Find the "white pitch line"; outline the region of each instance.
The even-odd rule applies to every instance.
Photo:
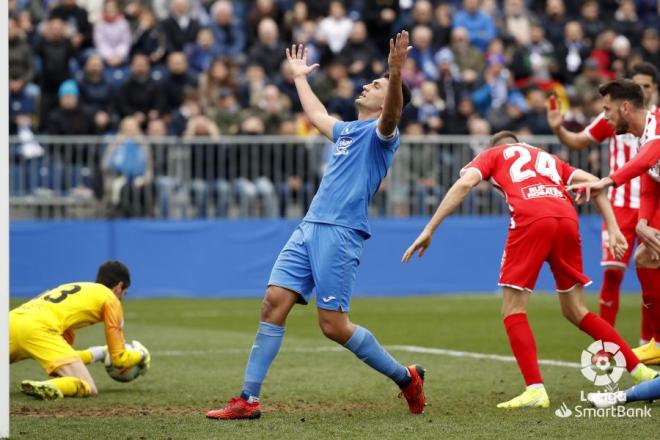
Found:
[[[460,358],[466,358],[490,360],[501,362],[515,363],[516,359],[512,356],[473,352],[407,345],[390,345],[383,348],[392,351],[397,351],[444,356]],[[247,349],[230,348],[228,349],[218,349],[200,350],[180,351],[174,350],[157,352],[151,353],[155,356],[183,356],[198,355],[221,354],[244,354],[249,353]],[[309,353],[332,352],[341,352],[347,349],[337,346],[320,346],[318,347],[303,347],[282,349],[281,351],[285,353]],[[581,365],[577,363],[550,359],[541,359],[537,362],[542,365],[570,368],[581,368]]]

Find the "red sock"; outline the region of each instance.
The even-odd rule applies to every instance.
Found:
[[[613,326],[615,325],[617,313],[619,308],[619,300],[620,286],[622,282],[624,274],[622,270],[616,269],[606,269],[604,273],[603,282],[600,293],[600,317],[602,318]]]
[[[642,317],[642,338],[649,340],[654,336],[656,341],[660,341],[660,269],[638,268],[637,273],[641,285],[643,306],[647,310],[643,310]]]
[[[513,353],[527,385],[544,383],[543,382],[538,364],[536,343],[525,313],[518,313],[507,316],[504,320],[504,323],[511,347]]]
[[[639,364],[639,360],[625,341],[610,324],[590,311],[584,317],[579,324],[579,328],[584,332],[588,334],[595,340],[601,340],[605,342],[611,342],[617,344],[620,348],[621,353],[624,355],[626,362],[626,367],[629,372]]]

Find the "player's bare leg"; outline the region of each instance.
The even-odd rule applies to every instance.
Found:
[[[503,287],[503,294],[502,315],[512,351],[527,385],[527,389],[523,393],[508,401],[498,404],[497,408],[508,409],[513,409],[527,407],[538,407],[547,408],[549,404],[549,399],[543,383],[538,364],[537,351],[535,340],[527,319],[526,311],[530,296],[529,292],[507,287]]]
[[[98,392],[93,379],[82,361],[78,360],[70,364],[64,365],[55,370],[52,374],[60,377],[44,381],[34,381],[26,380],[21,382],[21,390],[26,394],[45,400],[50,400],[59,399],[63,397],[83,397],[96,396]]]
[[[298,299],[298,294],[290,290],[277,286],[271,285],[267,289],[261,308],[261,321],[248,361],[245,373],[243,388],[239,397],[232,398],[224,408],[209,411],[206,417],[216,419],[255,419],[261,416],[259,397],[261,387],[270,366],[279,351],[284,334],[286,318]]]
[[[343,346],[354,353],[358,358],[377,371],[393,380],[401,389],[400,396],[405,397],[411,412],[417,414],[424,412],[425,400],[423,385],[425,370],[420,365],[412,365],[405,367],[396,361],[379,343],[370,331],[363,327],[354,324],[349,320],[348,313],[344,312],[318,308],[319,325],[325,336]]]
[[[657,374],[655,371],[640,363],[639,360],[627,343],[609,323],[587,309],[582,285],[578,285],[566,292],[560,292],[558,296],[563,316],[584,332],[588,334],[594,339],[617,344],[626,361],[626,367],[633,379],[637,383],[653,379]]]
[[[660,289],[656,286],[660,285],[660,259],[653,259],[654,255],[644,244],[640,244],[637,249],[635,255],[635,263],[638,269],[638,274],[642,289],[642,297],[643,305],[646,309],[652,337],[648,342],[633,350],[641,362],[647,365],[660,365]]]

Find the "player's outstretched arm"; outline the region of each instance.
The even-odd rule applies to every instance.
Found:
[[[599,179],[595,176],[583,170],[577,169],[573,174],[571,187],[575,187],[579,189],[587,188],[587,191],[597,188],[597,193],[593,198],[593,202],[602,216],[608,230],[609,244],[610,251],[619,258],[623,257],[628,247],[628,244],[619,227],[606,191],[602,191],[603,188],[596,187],[588,185],[598,185],[603,179]]]
[[[286,53],[287,59],[292,70],[295,85],[304,111],[306,115],[312,123],[324,136],[333,142],[333,127],[337,120],[329,115],[326,108],[316,96],[313,91],[306,77],[315,70],[320,65],[316,64],[309,66],[307,64],[308,51],[301,43],[299,46],[292,45],[291,49],[287,48]]]
[[[563,144],[572,149],[582,149],[587,147],[593,142],[585,132],[572,132],[563,127],[563,116],[560,109],[555,95],[551,95],[548,102],[547,120],[548,124],[560,141]]]
[[[441,202],[434,215],[414,242],[405,252],[402,258],[402,263],[407,263],[416,252],[419,252],[419,257],[423,256],[426,250],[430,245],[433,234],[439,226],[463,201],[467,196],[472,188],[478,184],[481,180],[481,174],[475,168],[468,168],[461,178],[454,183]]]
[[[397,34],[396,39],[390,39],[390,49],[388,57],[389,75],[389,80],[384,103],[383,110],[378,121],[378,129],[379,133],[386,137],[391,136],[395,131],[400,119],[403,104],[402,81],[401,71],[409,50],[409,35],[407,31],[403,31]]]

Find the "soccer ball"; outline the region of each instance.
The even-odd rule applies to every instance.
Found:
[[[600,350],[592,356],[592,366],[597,374],[611,374],[613,371],[613,366],[616,365],[612,354],[604,350]]]
[[[144,365],[140,364],[126,368],[119,368],[112,365],[109,351],[105,358],[105,369],[109,376],[113,379],[120,382],[131,382],[144,373]],[[134,342],[132,343],[127,343],[125,346],[126,350],[137,350],[138,348]],[[140,343],[140,348],[144,350],[144,348]]]

